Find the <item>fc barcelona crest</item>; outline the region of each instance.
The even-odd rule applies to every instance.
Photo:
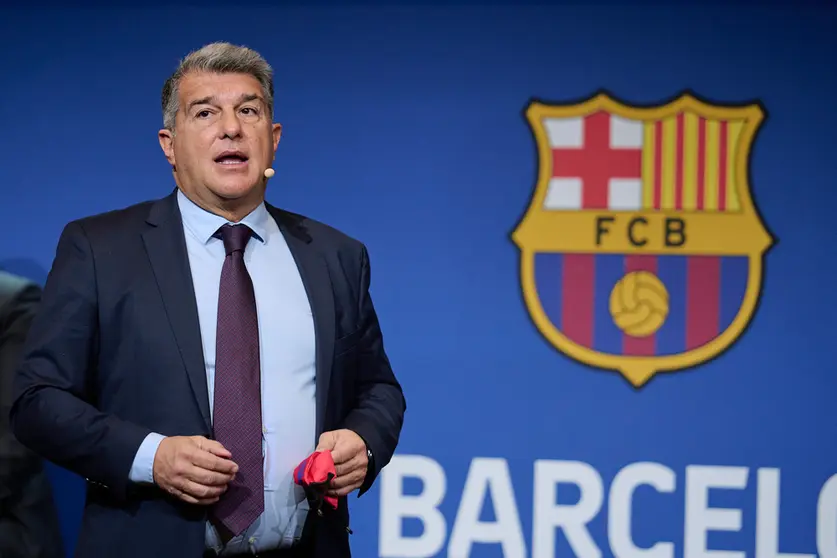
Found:
[[[719,106],[686,94],[669,103],[653,106],[629,106],[603,93],[580,103],[561,105],[532,102],[525,113],[537,144],[539,173],[536,186],[527,211],[511,236],[519,249],[521,286],[530,316],[542,335],[561,352],[589,366],[618,371],[636,387],[644,385],[655,373],[691,368],[722,353],[743,333],[756,307],[763,281],[763,256],[774,241],[762,222],[750,192],[749,153],[764,115],[761,105]]]

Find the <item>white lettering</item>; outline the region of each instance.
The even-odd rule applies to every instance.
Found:
[[[746,558],[746,553],[737,551],[707,550],[707,533],[712,530],[727,531],[740,531],[742,523],[741,510],[714,508],[708,507],[708,494],[710,488],[742,489],[746,487],[748,472],[747,467],[699,466],[687,466],[686,471],[686,502],[684,548],[684,558]]]
[[[500,543],[502,547],[502,556],[510,558],[523,558],[527,553],[507,462],[503,459],[476,458],[472,460],[449,543],[448,554],[449,558],[466,558],[470,556],[473,543]],[[482,523],[479,519],[487,491],[492,502],[496,521]]]
[[[779,544],[780,477],[778,468],[760,468],[757,474],[758,481],[756,523],[756,558],[815,558],[809,554],[779,553]]]
[[[609,513],[608,524],[608,536],[613,554],[616,558],[674,558],[674,544],[670,542],[659,542],[648,549],[639,548],[634,543],[632,537],[632,500],[635,489],[642,484],[649,485],[659,492],[671,493],[675,490],[676,475],[671,469],[656,463],[634,463],[623,468],[615,477],[610,490],[608,508]]]
[[[380,479],[381,487],[379,538],[379,553],[382,558],[419,558],[435,556],[443,547],[446,535],[446,525],[444,517],[438,509],[446,493],[446,477],[443,469],[436,461],[428,457],[413,455],[395,455],[382,471]],[[418,537],[404,537],[402,531],[402,518],[417,518],[423,523],[423,533]],[[420,479],[424,487],[419,495],[404,495],[403,490],[403,480],[406,476]]]
[[[452,490],[453,501],[446,506],[447,519],[440,509],[447,492],[447,480],[442,466],[429,457],[396,455],[380,474],[379,555],[383,558],[426,558],[445,555],[449,558],[465,558],[479,551],[478,545],[490,545],[509,558],[555,558],[559,536],[564,535],[572,555],[579,558],[602,558],[603,550],[616,558],[759,558],[837,558],[837,473],[822,486],[817,504],[816,554],[780,552],[780,519],[787,516],[792,525],[796,509],[781,510],[781,471],[776,468],[757,469],[756,500],[741,509],[709,506],[711,490],[742,490],[747,487],[750,470],[746,467],[708,466],[686,466],[684,483],[678,483],[676,472],[663,464],[648,462],[631,463],[617,472],[608,490],[607,521],[595,520],[603,510],[606,486],[598,471],[589,464],[576,461],[536,460],[534,466],[532,515],[521,517],[508,464],[503,458],[473,458],[460,495],[459,486]],[[640,503],[638,496],[645,485],[662,494],[679,493],[685,502],[682,553],[675,533],[660,533],[641,548],[634,540],[635,525],[657,525],[655,516],[637,518],[635,509]],[[709,549],[710,531],[741,532],[744,512],[755,527],[755,540],[745,543],[745,549]],[[405,520],[422,525],[419,535],[405,536]],[[566,497],[567,485],[575,485],[580,495],[574,504]],[[525,539],[522,525],[531,518],[531,541]],[[645,495],[659,503],[672,496],[655,495],[646,489]],[[488,505],[495,512],[493,520],[481,519]],[[598,531],[591,533],[590,524],[607,528],[606,538]],[[406,491],[403,484],[409,480],[422,488]]]
[[[837,474],[827,480],[820,492],[817,509],[817,550],[820,558],[837,558]]]
[[[586,525],[598,514],[603,502],[603,483],[600,475],[594,468],[584,462],[571,462],[540,460],[535,462],[534,500],[533,558],[552,558],[555,553],[555,529],[561,527],[577,558],[601,558],[601,551],[591,537]],[[556,505],[557,487],[559,483],[571,483],[578,486],[580,493],[579,502],[573,505]]]

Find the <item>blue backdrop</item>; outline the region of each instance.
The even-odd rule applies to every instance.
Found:
[[[217,39],[246,44],[264,53],[276,70],[277,118],[285,128],[268,197],[271,202],[332,224],[368,244],[373,262],[373,292],[392,362],[407,394],[408,410],[399,453],[369,496],[351,502],[356,556],[518,556],[771,558],[789,553],[837,557],[837,472],[834,339],[837,334],[834,205],[837,56],[837,11],[833,5],[760,8],[715,4],[705,6],[427,7],[246,7],[4,9],[0,29],[3,75],[0,218],[7,229],[0,250],[1,267],[44,281],[62,225],[71,219],[166,195],[174,185],[156,139],[162,84],[185,52]],[[521,282],[521,252],[512,237],[540,184],[541,147],[525,115],[529,102],[576,103],[603,89],[628,105],[659,105],[687,90],[720,105],[760,102],[767,114],[754,139],[746,177],[758,211],[774,242],[765,256],[760,302],[746,330],[718,357],[683,371],[660,373],[638,388],[617,373],[595,369],[558,349],[530,317]],[[53,469],[65,538],[73,548],[84,488],[75,476]],[[594,298],[607,301],[611,284],[595,284]],[[715,244],[734,243],[740,232],[733,226]]]

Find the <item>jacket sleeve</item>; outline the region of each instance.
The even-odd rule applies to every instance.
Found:
[[[129,473],[134,456],[149,430],[97,410],[95,393],[98,347],[98,332],[97,279],[93,251],[81,223],[73,222],[66,226],[59,240],[55,259],[44,289],[40,306],[28,336],[14,384],[14,401],[10,416],[13,431],[20,441],[47,459],[109,490],[118,498],[125,497],[129,482]]]
[[[358,343],[358,368],[357,385],[358,401],[356,407],[350,411],[342,426],[357,433],[365,442],[373,454],[373,460],[358,496],[364,494],[371,486],[384,466],[388,464],[397,446],[406,408],[406,402],[401,387],[394,374],[384,348],[382,333],[369,291],[371,270],[367,250],[363,247],[361,253],[359,292],[359,313],[362,333]]]

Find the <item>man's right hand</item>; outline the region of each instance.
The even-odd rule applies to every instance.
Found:
[[[219,442],[200,436],[173,436],[164,438],[160,443],[156,452],[153,464],[153,478],[157,486],[186,502],[193,504],[207,505],[215,503],[226,490],[228,484],[234,477],[239,468],[231,459],[231,454]]]

